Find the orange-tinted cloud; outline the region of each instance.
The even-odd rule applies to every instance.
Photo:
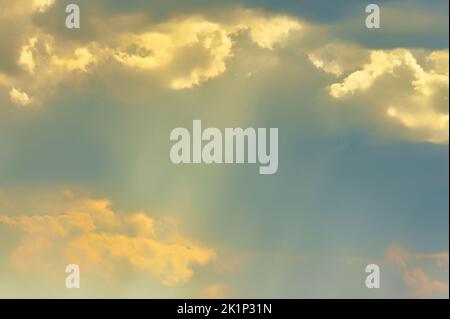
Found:
[[[448,252],[444,252],[429,254],[415,254],[410,252],[404,247],[398,244],[395,244],[390,246],[386,253],[386,259],[398,265],[400,269],[404,283],[410,290],[414,296],[423,296],[448,295],[449,289],[448,283],[446,282],[431,278],[429,274],[421,267],[414,266],[414,262],[421,260],[429,260],[441,267],[447,265],[448,268],[449,255]]]
[[[41,211],[41,213],[20,216],[0,215],[0,222],[22,233],[20,242],[11,254],[11,260],[14,267],[22,271],[55,269],[67,263],[77,263],[86,273],[102,274],[111,277],[110,271],[114,271],[116,264],[124,262],[133,269],[147,272],[160,280],[165,285],[173,285],[190,280],[194,273],[192,265],[206,265],[215,255],[214,250],[203,246],[181,235],[169,222],[154,219],[147,214],[142,212],[125,215],[121,215],[111,209],[109,200],[80,197],[71,193],[59,193],[58,197],[66,198],[65,205],[60,205],[60,201],[54,202],[54,207],[46,214],[37,202],[35,211]],[[52,206],[48,202],[44,206]]]

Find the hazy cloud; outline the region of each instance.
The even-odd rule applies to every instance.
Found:
[[[431,278],[429,274],[421,267],[416,266],[418,261],[424,260],[434,263],[439,267],[448,267],[449,256],[448,252],[444,252],[429,254],[420,254],[412,253],[402,246],[403,245],[395,244],[390,246],[386,253],[386,259],[391,262],[397,264],[400,269],[404,283],[414,296],[437,296],[448,295],[449,289],[448,283],[440,280]]]

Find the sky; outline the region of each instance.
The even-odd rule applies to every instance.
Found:
[[[242,1],[44,0],[0,0],[0,298],[449,298],[449,183],[449,108],[448,1],[376,0],[381,10],[381,28],[367,29],[365,1],[277,1],[255,0]],[[201,119],[203,127],[279,128],[279,170],[273,175],[259,175],[257,165],[174,165],[170,160],[170,131],[177,127],[191,128],[193,119]],[[81,29],[67,29],[65,6],[71,2],[80,6]],[[380,289],[366,289],[366,265],[377,264],[380,268]],[[80,266],[81,288],[66,289],[67,264]]]

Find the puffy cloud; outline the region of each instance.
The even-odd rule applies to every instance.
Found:
[[[415,254],[410,252],[404,247],[398,244],[394,244],[386,251],[386,259],[398,265],[402,274],[402,277],[405,284],[415,296],[425,296],[448,295],[449,287],[447,282],[442,281],[431,278],[423,268],[414,266],[413,263],[425,260],[431,261],[439,267],[448,267],[449,256],[448,252],[435,253],[431,254]]]
[[[169,22],[156,27],[155,31],[147,32],[143,34],[122,36],[118,48],[115,49],[114,56],[116,60],[132,68],[147,70],[159,69],[173,74],[170,78],[170,87],[174,89],[183,89],[190,88],[204,81],[215,77],[224,72],[226,68],[225,61],[232,53],[232,39],[227,30],[217,23],[210,22],[202,18],[186,18],[188,19]],[[188,58],[189,51],[205,59],[203,60]],[[187,63],[182,64],[181,60],[187,58]],[[186,73],[178,76],[177,73]]]
[[[400,67],[404,67],[410,70],[414,78],[411,82],[412,88],[417,91],[420,95],[426,96],[430,96],[440,87],[444,87],[448,86],[448,64],[444,66],[442,56],[446,55],[448,60],[448,52],[442,51],[433,52],[426,58],[435,64],[428,73],[418,64],[411,51],[404,49],[395,49],[397,50],[387,51],[376,50],[371,52],[370,57],[370,62],[364,65],[361,69],[350,74],[340,83],[333,84],[330,88],[330,93],[333,97],[338,98],[353,94],[357,91],[369,89],[377,79],[386,74],[394,74]]]
[[[13,16],[20,16],[26,26],[17,38],[21,40],[20,48],[15,51],[15,65],[28,74],[17,72],[11,75],[13,84],[31,93],[34,103],[39,104],[58,92],[58,86],[65,82],[76,82],[83,83],[88,74],[101,74],[109,68],[121,68],[130,74],[145,74],[150,78],[154,78],[164,87],[177,90],[191,88],[225,73],[227,60],[232,58],[235,42],[247,39],[239,35],[247,33],[249,39],[261,49],[273,49],[286,41],[290,33],[300,29],[300,24],[296,19],[282,15],[271,15],[243,8],[232,10],[226,17],[190,14],[152,23],[145,19],[118,16],[121,29],[113,33],[105,31],[109,28],[105,23],[116,23],[112,16],[107,15],[103,22],[98,19],[87,20],[93,34],[92,38],[75,39],[58,36],[57,31],[50,28],[35,28],[34,15],[46,15],[55,1],[47,0],[36,0],[32,2],[21,1],[20,6],[12,4],[6,6]],[[136,20],[141,24],[136,28]],[[105,35],[96,37],[97,33]]]
[[[82,47],[75,49],[73,57],[63,57],[53,56],[53,64],[69,71],[78,70],[82,72],[87,72],[87,68],[91,65],[97,63],[98,60],[96,56],[91,53],[88,48]]]
[[[388,107],[387,111],[387,115],[403,125],[406,128],[423,132],[421,137],[418,139],[434,143],[448,143],[449,115],[425,109],[420,108],[423,104],[419,103],[416,110],[411,110],[402,106],[401,108],[393,105]]]
[[[19,208],[15,200],[10,200],[4,192],[0,198],[0,213],[5,210],[10,210],[13,206],[20,210],[32,205],[36,214],[14,216],[4,214],[0,215],[0,222],[22,233],[20,244],[14,250],[11,255],[12,265],[23,271],[38,269],[54,269],[65,263],[76,263],[87,273],[103,274],[108,277],[123,260],[133,269],[145,271],[159,279],[166,285],[172,285],[189,280],[193,275],[192,265],[206,265],[215,255],[214,250],[204,247],[181,235],[171,223],[165,220],[157,220],[142,212],[133,214],[121,215],[111,209],[110,200],[98,199],[78,195],[69,191],[44,196],[47,201],[42,204],[32,201]]]
[[[249,30],[249,33],[252,41],[262,48],[273,49],[275,45],[282,43],[287,40],[290,33],[301,29],[301,25],[298,21],[287,16],[268,17],[255,14],[255,11],[247,10],[242,13],[242,21],[240,26],[239,24],[239,29]]]
[[[356,65],[365,63],[368,59],[367,58],[366,50],[363,49],[351,44],[336,42],[331,42],[322,47],[317,48],[308,53],[308,57],[311,63],[317,68],[329,74],[339,77],[345,73],[355,68]]]
[[[448,143],[449,136],[448,91],[449,80],[448,65],[448,50],[434,51],[426,53],[418,52],[414,53],[407,49],[381,50],[365,50],[342,44],[338,46],[340,55],[332,52],[336,45],[318,49],[309,55],[310,61],[319,69],[339,77],[346,72],[350,72],[338,82],[330,85],[329,93],[334,99],[350,101],[356,97],[360,98],[359,103],[365,103],[369,107],[377,109],[383,120],[382,125],[386,125],[390,121],[394,121],[407,139],[437,143]],[[352,62],[348,57],[353,55],[356,57]]]
[[[10,100],[15,104],[22,106],[25,106],[31,103],[32,100],[31,99],[28,95],[28,94],[17,89],[13,88],[12,88],[9,93]]]
[[[233,56],[233,41],[241,33],[248,32],[252,41],[261,48],[268,49],[273,49],[275,45],[283,43],[291,32],[299,30],[300,26],[299,22],[286,16],[266,17],[250,10],[238,11],[230,22],[216,22],[201,16],[195,16],[172,20],[153,26],[150,31],[140,34],[122,34],[115,40],[116,46],[111,48],[114,58],[128,67],[150,71],[155,70],[165,72],[168,77],[169,86],[173,89],[184,89],[196,86],[225,72],[226,68],[226,60]]]
[[[213,251],[194,244],[182,238],[174,238],[165,242],[155,238],[137,237],[132,237],[127,235],[117,234],[94,233],[90,232],[81,235],[69,243],[66,249],[67,258],[73,259],[81,264],[90,268],[98,266],[102,268],[109,267],[112,260],[117,259],[125,259],[132,266],[137,269],[146,270],[162,279],[163,284],[168,285],[174,285],[180,282],[187,282],[193,275],[191,264],[205,265],[214,255]]]

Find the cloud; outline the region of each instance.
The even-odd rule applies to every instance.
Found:
[[[42,206],[39,202],[32,203],[35,214],[15,216],[4,214],[0,215],[0,222],[21,233],[20,244],[11,252],[11,262],[15,268],[22,271],[43,270],[51,271],[66,263],[77,263],[85,273],[107,276],[112,276],[117,267],[124,261],[132,269],[146,272],[157,278],[165,285],[171,286],[189,280],[194,274],[193,265],[205,265],[216,255],[214,250],[203,246],[179,234],[175,226],[167,220],[157,220],[142,212],[125,215],[121,215],[111,209],[109,200],[80,196],[68,190],[45,196],[47,200]],[[10,200],[4,193],[0,198],[0,212],[18,205],[14,200]],[[20,209],[28,209],[30,202]],[[49,198],[54,198],[54,202],[49,202]]]
[[[33,0],[32,3],[32,7],[33,11],[44,12],[55,3],[55,0]]]
[[[442,281],[431,278],[423,268],[414,266],[418,261],[431,261],[439,267],[448,267],[449,256],[448,252],[444,252],[431,254],[415,254],[410,252],[405,248],[398,244],[394,244],[386,251],[386,259],[398,265],[401,271],[403,280],[405,284],[411,291],[414,296],[425,296],[448,295],[449,287],[447,282]]]
[[[226,298],[227,295],[231,295],[230,294],[231,287],[227,284],[210,284],[212,285],[205,286],[202,291],[201,295],[203,298],[214,299]]]
[[[341,98],[359,91],[371,88],[375,81],[385,74],[395,74],[402,66],[412,72],[413,78],[411,82],[412,88],[417,91],[419,95],[427,96],[431,95],[441,86],[448,86],[448,65],[443,65],[446,56],[448,61],[448,51],[434,51],[426,58],[434,64],[427,73],[418,63],[411,51],[404,49],[398,49],[390,51],[375,50],[370,52],[370,62],[362,66],[361,69],[350,74],[340,83],[331,84],[330,93],[334,98]]]
[[[329,86],[329,94],[336,100],[350,101],[354,100],[367,105],[363,107],[376,109],[384,125],[390,122],[394,122],[405,137],[413,140],[437,143],[448,143],[449,138],[448,89],[449,82],[448,63],[448,50],[442,50],[427,52],[416,52],[406,49],[382,50],[367,50],[342,44],[333,44],[313,51],[309,56],[310,61],[319,69],[340,78],[339,82],[334,83]],[[351,56],[355,57],[352,62]]]
[[[259,47],[269,49],[274,49],[275,46],[287,40],[290,33],[301,29],[301,25],[299,21],[290,17],[281,15],[282,16],[269,17],[256,14],[255,11],[247,10],[242,13],[241,22],[239,26],[239,29],[249,30],[250,37]]]
[[[36,64],[35,61],[33,57],[33,52],[32,52],[35,47],[37,41],[37,37],[33,37],[29,39],[27,44],[22,47],[21,50],[18,62],[19,66],[20,65],[26,70],[33,75]]]
[[[13,16],[20,18],[27,27],[19,30],[20,34],[17,38],[21,44],[15,47],[15,52],[8,52],[15,68],[15,73],[10,72],[11,82],[17,87],[21,87],[35,98],[31,102],[39,104],[58,94],[61,84],[86,83],[89,75],[101,75],[111,68],[123,70],[127,75],[142,74],[160,84],[161,88],[179,90],[193,88],[226,72],[227,60],[233,58],[236,41],[244,41],[248,39],[241,34],[247,34],[250,41],[262,49],[272,50],[286,42],[291,33],[300,29],[299,20],[283,15],[273,15],[258,11],[241,8],[230,10],[226,9],[226,15],[186,14],[169,18],[165,21],[149,21],[132,14],[115,18],[111,13],[102,12],[102,8],[97,8],[100,15],[107,15],[102,19],[86,19],[92,36],[84,38],[60,37],[57,30],[44,26],[39,28],[35,28],[36,21],[51,13],[49,9],[55,1],[41,0],[16,4],[5,4],[7,10]],[[111,23],[116,23],[116,19],[122,28],[116,32],[108,32]],[[11,84],[1,81],[0,85],[10,86]]]
[[[195,86],[224,72],[226,68],[225,61],[232,55],[232,38],[225,28],[218,24],[198,17],[193,17],[182,20],[172,21],[155,27],[155,31],[151,31],[137,35],[125,35],[120,38],[118,47],[114,51],[113,55],[117,61],[131,68],[140,69],[148,71],[157,70],[172,73],[168,78],[170,89],[186,89]]]
[[[334,77],[327,90],[335,103],[360,105],[358,110],[366,108],[366,121],[374,123],[380,133],[390,137],[415,141],[447,144],[449,123],[448,108],[448,50],[416,50],[404,48],[377,50],[363,48],[354,43],[343,42],[332,32],[335,27],[345,28],[345,21],[340,21],[338,27],[305,22],[289,15],[231,5],[221,5],[221,12],[216,9],[187,11],[152,19],[151,15],[130,10],[123,14],[118,13],[105,4],[83,4],[86,10],[82,29],[67,31],[54,21],[58,14],[64,15],[62,2],[39,1],[33,6],[31,2],[23,2],[7,4],[4,10],[9,13],[0,17],[0,24],[12,18],[19,20],[24,27],[14,30],[18,34],[10,39],[4,34],[11,45],[0,49],[3,58],[0,67],[0,93],[12,104],[43,105],[49,100],[85,87],[92,81],[103,83],[114,98],[131,99],[166,90],[185,90],[197,87],[224,74],[233,61],[258,58],[255,49],[272,53],[271,59],[279,60],[279,68],[294,62],[301,65],[306,57],[319,70]],[[302,61],[285,61],[277,49],[289,43],[300,52]],[[14,89],[26,95],[9,94]],[[256,74],[246,70],[245,74]],[[35,10],[36,6],[45,10]]]
[[[53,61],[52,61],[55,66],[58,66],[71,72],[72,71],[78,70],[82,72],[87,72],[87,68],[91,65],[97,63],[97,57],[90,52],[88,48],[80,47],[81,48],[76,48],[74,52],[73,57],[62,57],[54,56],[52,57]]]
[[[309,60],[316,68],[334,76],[339,77],[345,73],[355,68],[356,65],[360,65],[368,61],[366,50],[350,43],[331,42],[323,46],[315,49],[309,52],[308,55]]]
[[[25,106],[31,103],[32,100],[31,99],[26,93],[14,88],[12,88],[9,93],[9,96],[11,100],[13,103],[18,105]]]

